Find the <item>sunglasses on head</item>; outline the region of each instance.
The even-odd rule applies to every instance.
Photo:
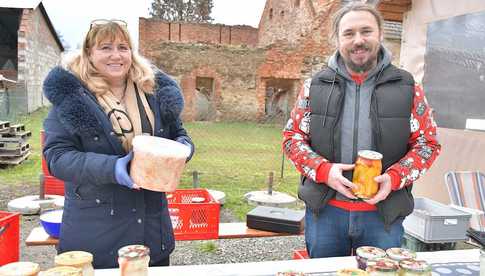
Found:
[[[96,19],[92,21],[91,20],[90,26],[90,30],[94,27],[96,26],[103,25],[111,23],[115,23],[122,27],[127,27],[127,23],[125,21],[116,19],[106,20],[108,19]]]

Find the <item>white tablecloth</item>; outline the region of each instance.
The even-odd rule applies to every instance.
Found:
[[[279,261],[223,264],[201,265],[174,266],[164,267],[153,267],[149,269],[149,275],[177,276],[190,275],[202,276],[205,275],[215,276],[226,275],[274,275],[278,272],[291,271],[295,271],[309,273],[314,272],[326,272],[335,271],[343,268],[358,267],[354,257],[336,257],[331,258]],[[418,252],[416,258],[426,260],[429,264],[438,263],[463,262],[479,262],[479,249],[470,249],[468,250],[459,250],[428,252]],[[118,269],[108,269],[104,270],[95,270],[95,276],[115,275],[119,275]]]

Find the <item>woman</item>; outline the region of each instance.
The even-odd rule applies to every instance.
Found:
[[[58,252],[81,250],[91,252],[94,256],[93,264],[95,268],[117,267],[117,249],[129,244],[144,244],[150,248],[150,265],[169,265],[169,254],[174,250],[174,237],[165,194],[141,189],[130,178],[128,169],[131,158],[131,141],[135,135],[147,134],[175,140],[190,147],[193,155],[193,144],[182,125],[180,114],[183,108],[183,99],[177,83],[162,72],[152,69],[146,61],[133,51],[132,42],[124,22],[116,20],[97,20],[92,22],[84,41],[81,53],[67,63],[66,68],[56,67],[49,74],[44,83],[44,93],[53,105],[44,123],[46,138],[43,152],[51,174],[65,181],[65,203]]]

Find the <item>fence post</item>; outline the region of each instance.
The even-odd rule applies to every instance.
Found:
[[[199,178],[199,174],[198,171],[194,170],[192,174],[193,176],[193,188],[199,188],[200,186]]]
[[[272,195],[273,187],[274,176],[274,172],[272,170],[269,174],[268,179],[268,194],[271,195]]]

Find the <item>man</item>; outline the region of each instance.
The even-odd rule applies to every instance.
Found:
[[[305,236],[308,253],[313,258],[350,255],[357,247],[367,245],[385,249],[400,246],[403,233],[402,221],[413,210],[412,183],[430,167],[441,150],[436,138],[436,125],[421,87],[415,83],[411,74],[392,65],[390,53],[381,45],[383,36],[381,15],[371,6],[360,3],[353,3],[344,7],[335,14],[332,26],[333,36],[338,49],[328,62],[328,66],[304,84],[284,131],[284,151],[302,175],[298,195],[306,203]],[[380,185],[377,194],[368,200],[359,200],[350,190],[356,186],[351,182],[354,165],[358,150],[376,150],[383,154],[383,172],[374,179]]]

